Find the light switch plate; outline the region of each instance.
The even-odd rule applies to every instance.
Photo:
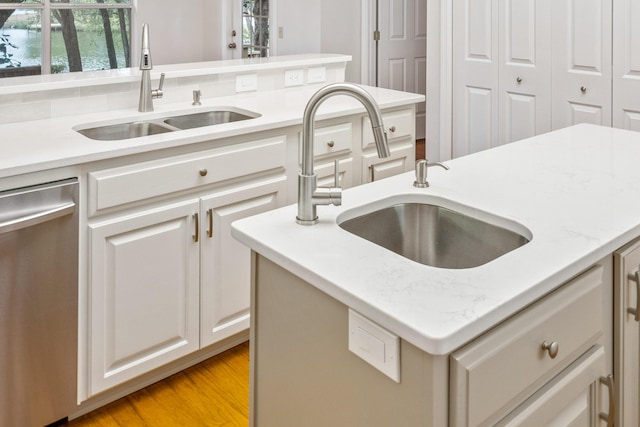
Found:
[[[257,91],[257,74],[245,74],[236,76],[236,92],[240,92]]]
[[[396,382],[400,383],[399,337],[395,335],[356,312],[349,308],[348,317],[349,332],[348,349]]]
[[[309,68],[308,71],[308,83],[318,83],[326,81],[326,67],[322,66],[321,67],[317,67]]]
[[[298,86],[303,85],[304,81],[304,71],[300,69],[295,70],[286,70],[284,77],[284,87]]]

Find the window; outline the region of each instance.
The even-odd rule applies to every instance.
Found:
[[[269,0],[242,0],[243,36],[243,57],[265,57],[269,56]]]
[[[130,67],[130,31],[132,0],[0,0],[0,77],[20,76],[38,74],[60,73],[121,68]]]

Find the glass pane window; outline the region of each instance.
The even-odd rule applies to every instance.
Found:
[[[90,71],[130,67],[130,43],[132,0],[0,0],[0,77],[80,71]]]
[[[268,0],[243,0],[243,57],[265,57],[269,56],[269,4]]]
[[[51,72],[55,73],[112,69],[128,67],[130,63],[129,52],[130,14],[128,10],[120,9],[83,9],[53,9],[51,20]]]

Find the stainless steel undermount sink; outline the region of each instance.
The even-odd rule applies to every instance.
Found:
[[[76,130],[91,139],[104,141],[130,139],[145,136],[171,132],[171,129],[159,124],[152,122],[142,121],[101,126],[85,129]]]
[[[532,237],[526,237],[516,232],[441,206],[414,202],[407,202],[394,204],[344,221],[338,220],[338,225],[345,230],[414,261],[431,266],[452,269],[462,269],[480,266],[528,243]]]
[[[201,127],[217,125],[260,117],[258,113],[232,108],[225,108],[208,111],[174,115],[122,123],[99,125],[88,127],[79,127],[74,129],[78,132],[93,140],[108,141],[122,140],[183,130]]]
[[[187,129],[233,122],[255,118],[260,115],[254,114],[246,114],[234,111],[219,110],[221,111],[212,111],[176,116],[165,119],[164,122],[169,125],[181,129]]]

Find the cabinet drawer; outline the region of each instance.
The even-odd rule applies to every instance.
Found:
[[[350,151],[352,143],[352,123],[344,123],[314,130],[314,156],[321,156],[342,151]],[[300,145],[302,142],[302,133],[300,133]],[[300,157],[302,149],[298,150]],[[301,157],[299,161],[301,164]]]
[[[121,205],[192,188],[256,173],[284,167],[286,156],[286,136],[280,136],[257,141],[253,141],[215,149],[120,167],[89,173],[89,215],[93,215],[101,210]]]
[[[451,426],[469,426],[484,425],[516,403],[521,401],[589,348],[603,332],[603,266],[595,266],[551,294],[452,355],[451,360],[451,399],[450,406]],[[554,359],[541,346],[543,341],[559,343],[559,351]]]
[[[415,134],[415,117],[413,109],[407,109],[403,110],[385,113],[382,114],[383,124],[386,131],[388,140],[411,136]],[[371,128],[371,122],[368,117],[364,117],[362,133],[363,137],[362,145],[363,149],[375,146],[375,142]]]

